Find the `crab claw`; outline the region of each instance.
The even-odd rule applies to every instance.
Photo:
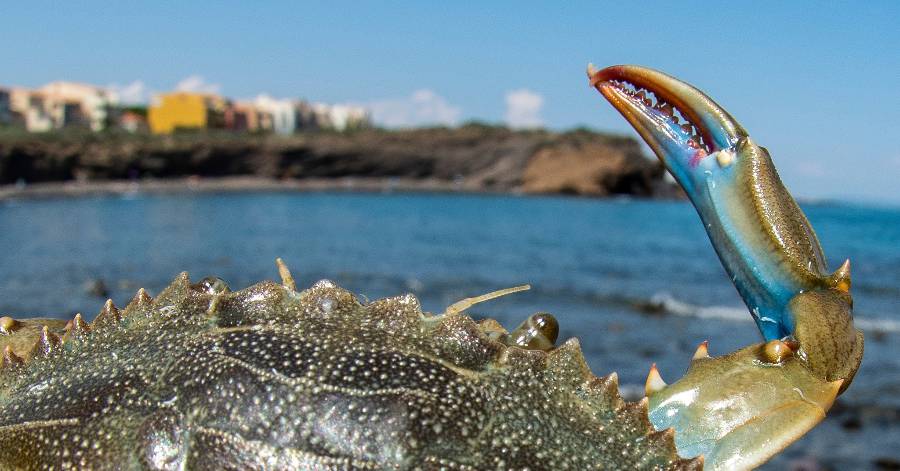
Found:
[[[732,149],[740,139],[748,137],[746,131],[724,110],[703,93],[689,85],[657,71],[634,66],[614,66],[599,71],[589,70],[591,82],[632,125],[689,193],[693,191],[694,181],[691,177],[703,160],[720,150]]]
[[[684,457],[704,456],[705,469],[743,469],[760,464],[803,435],[826,416],[844,380],[826,382],[815,376],[785,342],[774,340],[768,343],[752,345],[724,356],[693,359],[687,372],[680,380],[649,395],[649,419],[656,429],[674,428],[678,453]]]
[[[682,187],[696,208],[718,256],[768,343],[754,345],[719,358],[697,357],[686,375],[676,383],[650,392],[650,417],[657,429],[675,427],[677,445],[682,456],[704,455],[707,467],[748,467],[762,462],[820,422],[838,394],[849,386],[863,356],[863,336],[853,327],[849,261],[829,275],[822,249],[809,222],[781,182],[766,148],[758,146],[740,124],[703,92],[666,74],[642,67],[622,65],[599,70],[589,66],[590,83],[632,124]]]

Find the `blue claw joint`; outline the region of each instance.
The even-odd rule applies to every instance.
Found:
[[[718,256],[748,308],[766,342],[714,359],[699,350],[684,378],[667,386],[653,370],[648,382],[652,421],[659,428],[674,427],[681,455],[705,455],[707,467],[755,465],[794,440],[820,420],[838,394],[848,387],[862,360],[863,336],[853,326],[849,260],[830,273],[820,245],[807,219],[780,180],[767,149],[756,144],[740,124],[703,92],[664,73],[637,66],[615,66],[600,70],[588,67],[590,82],[633,126],[685,191],[698,213]],[[752,461],[748,457],[746,442],[774,443]],[[713,388],[717,395],[699,399]],[[689,424],[692,430],[680,431]]]

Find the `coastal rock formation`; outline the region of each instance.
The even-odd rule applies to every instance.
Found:
[[[369,130],[352,133],[319,132],[287,136],[227,134],[185,134],[161,137],[141,135],[103,134],[0,135],[0,184],[79,181],[83,182],[208,177],[251,176],[285,182],[333,182],[336,188],[348,187],[340,182],[352,179],[368,182],[367,189],[372,187],[534,193],[604,196],[623,194],[647,197],[675,195],[672,185],[664,180],[664,171],[656,161],[645,157],[635,139],[582,130],[560,133],[540,130],[514,131],[500,127],[472,124],[456,128],[431,128],[392,131]]]
[[[658,165],[648,165],[637,144],[624,139],[599,140],[596,134],[583,132],[568,134],[553,145],[540,147],[530,158],[522,174],[522,191],[529,193],[557,193],[606,196],[620,194],[647,196],[671,195],[672,188],[662,179],[663,169]]]

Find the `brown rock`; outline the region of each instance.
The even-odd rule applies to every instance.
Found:
[[[556,193],[599,196],[608,196],[612,194],[628,194],[642,196],[653,196],[654,181],[659,178],[658,171],[655,166],[641,158],[637,158],[626,149],[615,147],[599,142],[586,142],[584,143],[566,143],[555,146],[542,148],[531,158],[523,172],[522,190],[529,193]]]

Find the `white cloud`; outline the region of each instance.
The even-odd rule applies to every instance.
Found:
[[[127,105],[136,104],[146,104],[149,100],[151,93],[142,80],[136,80],[132,82],[124,85],[113,83],[106,88],[117,95],[120,102]]]
[[[221,94],[221,85],[217,83],[213,83],[207,82],[201,75],[190,75],[176,84],[175,89],[182,92],[188,92],[214,94]]]
[[[461,108],[450,103],[443,97],[428,89],[415,90],[409,97],[373,101],[363,105],[370,111],[375,122],[386,127],[408,127],[426,125],[454,125],[458,123],[462,113]]]
[[[540,115],[540,112],[544,102],[543,97],[539,94],[524,88],[507,92],[505,97],[506,107],[505,120],[510,127],[517,128],[536,128],[543,126],[543,120]]]

